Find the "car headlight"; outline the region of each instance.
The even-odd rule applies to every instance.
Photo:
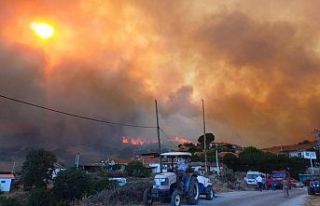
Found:
[[[169,180],[167,179],[169,178],[157,178],[155,179],[154,180],[154,184],[157,186],[161,186],[168,185]]]

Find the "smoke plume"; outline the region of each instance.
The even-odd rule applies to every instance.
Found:
[[[320,64],[319,23],[318,1],[266,0],[260,1],[244,0],[222,1],[214,0],[192,1],[104,1],[16,1],[2,2],[0,17],[0,94],[63,111],[110,121],[150,126],[155,126],[154,99],[158,99],[163,141],[180,136],[195,141],[202,134],[202,120],[201,99],[205,99],[207,130],[215,134],[217,140],[261,147],[295,142],[312,138],[311,131],[320,124],[319,114],[320,85],[317,76]],[[44,147],[66,156],[81,152],[91,159],[96,159],[119,153],[126,147],[121,141],[124,136],[154,138],[150,142],[155,142],[156,130],[109,125],[74,118],[0,99],[0,150],[7,154],[6,161],[13,161],[17,154],[24,154],[29,147]],[[32,21],[46,21],[55,28],[54,37],[45,40],[37,38],[29,28]]]

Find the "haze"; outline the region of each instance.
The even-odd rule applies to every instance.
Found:
[[[319,126],[320,84],[318,78],[320,61],[319,20],[320,1],[314,0],[305,1],[291,0],[231,0],[227,1],[213,0],[153,1],[149,0],[125,1],[76,0],[72,1],[43,0],[25,1],[1,1],[0,17],[0,94],[69,112],[111,121],[155,126],[154,98],[159,100],[160,125],[167,134],[162,136],[163,141],[182,137],[194,141],[202,134],[201,98],[205,100],[206,108],[207,130],[214,133],[219,141],[262,147],[283,144],[295,143],[304,139],[313,139],[311,131]],[[0,148],[3,154],[9,155],[8,159],[30,147],[43,147],[73,154],[79,151],[93,158],[102,154],[111,153],[124,146],[121,140],[128,136],[152,143],[156,141],[156,131],[152,129],[142,129],[111,126],[64,116],[0,99]],[[54,35],[47,39],[38,38],[30,29],[31,22],[45,22],[55,29]]]

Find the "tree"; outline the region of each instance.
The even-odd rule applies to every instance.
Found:
[[[210,144],[215,140],[215,135],[212,133],[206,133],[206,148],[209,148]],[[202,150],[204,147],[204,135],[201,135],[198,139],[198,144],[201,148]]]
[[[239,162],[240,164],[239,158],[235,155],[231,153],[227,153],[223,158],[223,162],[226,166],[234,171],[238,171],[240,169],[239,166]]]
[[[54,164],[57,160],[56,156],[52,153],[43,149],[39,149],[37,150],[33,150],[28,153],[26,157],[26,160],[24,161],[21,173],[24,186],[31,187],[35,185],[37,187],[46,187],[47,182],[52,179],[52,173],[54,170]]]
[[[239,154],[239,158],[241,165],[241,170],[247,171],[248,170],[253,170],[264,171],[261,164],[264,160],[264,152],[254,147],[247,147]]]
[[[91,185],[91,179],[85,172],[85,171],[73,168],[62,171],[60,172],[59,172],[55,180],[53,191],[54,194],[58,200],[63,200],[70,201],[82,198],[86,193],[87,195],[90,191]]]

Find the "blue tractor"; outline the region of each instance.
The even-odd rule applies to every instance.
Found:
[[[197,205],[200,195],[206,195],[206,199],[212,200],[214,196],[214,193],[210,179],[206,177],[199,174],[191,169],[188,164],[191,158],[191,153],[185,152],[169,152],[159,155],[163,163],[163,172],[155,176],[154,181],[152,187],[148,188],[144,191],[143,198],[144,205],[148,206],[152,205],[153,201],[159,200],[166,201],[170,202],[171,206],[180,206],[182,199],[185,199],[188,204]]]

